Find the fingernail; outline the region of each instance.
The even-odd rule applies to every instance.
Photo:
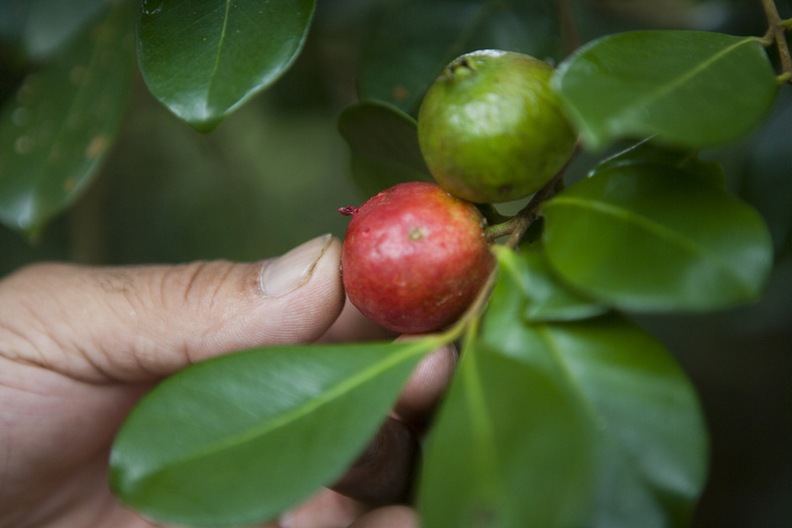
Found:
[[[283,255],[266,263],[260,272],[260,287],[264,295],[270,297],[279,297],[287,294],[297,289],[309,279],[317,263],[322,257],[332,242],[332,237],[329,233],[306,242]]]

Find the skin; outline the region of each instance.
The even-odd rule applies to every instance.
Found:
[[[576,135],[563,114],[559,100],[548,84],[554,71],[547,63],[523,54],[490,50],[482,50],[461,56],[450,63],[432,85],[423,99],[418,116],[418,135],[421,151],[433,176],[441,186],[453,194],[474,203],[496,203],[520,199],[534,193],[542,187],[561,169],[571,156],[576,142]]]
[[[107,487],[107,460],[113,436],[131,408],[157,381],[194,362],[244,348],[266,345],[389,335],[368,323],[345,303],[339,272],[341,242],[333,237],[319,237],[278,258],[256,263],[198,262],[184,265],[99,268],[57,264],[42,264],[26,267],[0,280],[0,528],[43,528],[89,526],[97,528],[148,528],[156,526],[121,506]],[[404,413],[394,412],[388,428],[373,443],[383,447],[351,468],[345,493],[369,499],[369,504],[325,489],[283,517],[261,526],[303,528],[379,527],[361,516],[375,505],[390,504],[404,497],[404,488],[392,485],[412,473],[413,456],[390,456],[394,453],[409,453],[420,427],[411,424],[426,421],[454,369],[454,351],[444,348],[426,357],[414,374],[424,382],[406,387],[399,404]],[[399,509],[378,513],[406,528],[417,526],[416,520]]]
[[[402,333],[419,333],[437,330],[455,321],[473,301],[495,264],[483,230],[484,218],[473,205],[453,197],[435,184],[423,182],[408,182],[389,188],[373,197],[352,213],[345,237],[342,267],[344,285],[352,303],[365,315],[383,326]]]

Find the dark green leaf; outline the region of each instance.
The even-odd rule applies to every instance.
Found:
[[[134,62],[132,33],[129,25],[130,3],[121,3],[100,25],[88,29],[50,64],[26,77],[13,99],[7,102],[0,114],[0,220],[13,229],[32,232],[41,227],[45,221],[71,204],[88,184],[113,144],[125,109]]]
[[[485,48],[494,48],[527,53],[543,59],[557,54],[558,41],[554,7],[551,2],[452,0],[429,2],[423,0],[393,1],[375,23],[370,38],[363,49],[359,86],[361,99],[373,99],[387,102],[415,116],[424,93],[445,65],[462,53]]]
[[[772,260],[772,244],[766,227],[757,212],[719,187],[710,184],[702,178],[692,178],[685,172],[655,165],[628,165],[601,172],[570,187],[545,204],[545,247],[550,264],[563,279],[594,298],[621,308],[637,310],[713,310],[752,300],[760,294],[769,272]]]
[[[594,472],[582,496],[595,496],[585,520],[575,525],[596,528],[685,527],[705,481],[708,455],[707,436],[697,398],[686,376],[663,346],[639,328],[616,315],[568,323],[520,324],[512,313],[497,311],[488,313],[482,332],[482,339],[488,348],[551,380],[556,391],[578,401],[585,414],[585,421],[594,435],[590,440],[595,457]],[[543,422],[522,424],[534,430],[547,427],[551,435],[556,425],[548,418],[549,426]],[[530,494],[542,494],[544,489],[538,485]],[[565,525],[559,524],[536,524],[545,528]],[[531,468],[533,461],[526,461],[525,469]],[[556,438],[561,446],[566,439]],[[534,453],[540,462],[542,453]],[[512,526],[529,526],[524,522]]]
[[[666,167],[686,172],[692,177],[700,178],[713,184],[721,186],[725,185],[725,176],[722,168],[719,163],[706,161],[699,159],[698,152],[688,149],[678,149],[661,146],[649,140],[644,140],[623,150],[601,162],[588,173],[590,177],[600,172],[627,166],[654,165],[660,167]]]
[[[199,130],[207,131],[256,94],[274,82],[287,70],[302,49],[315,8],[315,0],[281,0],[276,2],[213,0],[186,2],[175,0],[143,0],[138,29],[138,57],[142,73],[151,92],[175,114]]]
[[[517,253],[503,246],[494,246],[493,250],[498,258],[500,274],[491,303],[498,306],[502,303],[507,303],[518,313],[522,314],[525,321],[557,321],[572,320],[591,317],[603,314],[608,308],[578,294],[557,280],[547,263],[542,251],[535,249],[527,249]]]
[[[589,494],[592,431],[588,426],[575,394],[544,373],[519,359],[491,352],[480,343],[468,341],[459,368],[428,441],[418,500],[423,526],[427,528],[467,528],[492,527],[549,528],[581,526],[580,519],[591,498]]]
[[[111,484],[122,501],[151,518],[172,523],[198,525],[240,524],[266,521],[338,478],[364,448],[385,418],[407,377],[424,354],[441,344],[436,338],[397,344],[313,345],[257,349],[215,358],[192,366],[164,381],[141,401],[122,428],[114,444],[111,460]]]
[[[616,139],[653,136],[666,143],[693,148],[701,148],[724,143],[740,138],[760,123],[773,103],[778,87],[773,69],[763,48],[756,38],[736,37],[717,33],[680,31],[639,31],[606,36],[583,47],[559,67],[554,85],[566,102],[571,118],[578,129],[585,144],[592,149],[599,149]]]
[[[347,142],[352,152],[351,163],[352,175],[357,185],[362,189],[366,196],[370,196],[390,186],[406,181],[432,181],[419,147],[415,120],[392,106],[376,102],[361,102],[347,108],[340,117],[338,125],[341,134]]]

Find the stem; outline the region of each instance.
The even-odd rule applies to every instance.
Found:
[[[581,42],[575,18],[574,9],[570,0],[556,0],[554,1],[559,23],[559,27],[562,40],[564,44],[565,50],[568,54],[577,49],[581,44]]]
[[[761,0],[769,25],[767,34],[765,38],[768,44],[775,42],[778,52],[781,65],[782,73],[778,80],[792,83],[792,55],[786,40],[785,33],[792,23],[788,20],[781,20],[776,6],[774,0]]]
[[[500,223],[495,224],[488,226],[485,230],[485,235],[488,242],[492,243],[499,238],[512,234],[515,230],[519,221],[519,215],[506,219]]]
[[[461,317],[447,330],[443,333],[444,341],[449,342],[454,341],[460,338],[470,326],[476,324],[483,312],[490,298],[497,274],[497,266],[489,275],[485,283],[474,300]]]
[[[527,231],[538,218],[538,210],[541,204],[559,192],[563,187],[563,177],[566,169],[574,158],[579,147],[576,145],[575,152],[570,157],[566,164],[545,186],[535,193],[527,205],[520,210],[516,215],[501,223],[490,226],[484,231],[488,241],[492,242],[496,239],[505,236],[509,236],[504,245],[513,249],[517,246]]]
[[[515,221],[513,229],[505,245],[513,249],[516,248],[522,238],[531,226],[538,218],[538,210],[542,203],[543,203],[556,194],[563,188],[563,177],[564,171],[562,170],[546,185],[535,194],[530,201],[514,218]]]
[[[523,236],[538,218],[538,210],[541,205],[560,191],[563,187],[563,178],[567,168],[575,157],[580,146],[576,146],[575,150],[565,165],[547,184],[534,194],[528,204],[519,211],[516,215],[502,223],[490,226],[486,231],[487,238],[491,241],[502,236],[509,236],[504,245],[512,249],[516,248]],[[497,266],[489,275],[486,282],[475,299],[457,322],[443,333],[443,338],[452,341],[461,337],[469,326],[477,323],[487,304],[494,286],[497,273]]]

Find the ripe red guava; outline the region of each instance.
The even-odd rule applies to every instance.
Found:
[[[484,232],[485,219],[474,205],[450,195],[435,183],[409,182],[394,186],[372,197],[359,208],[349,207],[339,210],[352,217],[347,227],[342,256],[342,279],[348,298],[365,316],[383,326],[400,333],[424,333],[438,330],[456,321],[476,297],[494,266],[494,259]]]

